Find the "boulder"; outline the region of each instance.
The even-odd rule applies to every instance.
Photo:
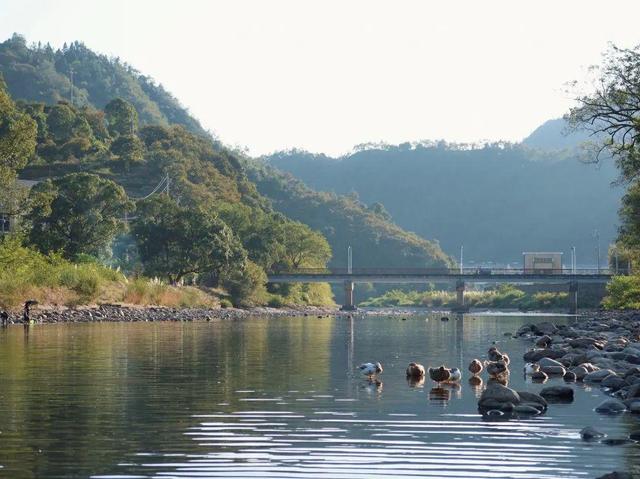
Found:
[[[587,426],[580,431],[581,438],[586,441],[590,441],[592,440],[601,438],[605,436],[605,434],[601,432],[590,426]]]
[[[577,380],[582,381],[584,378],[589,372],[585,367],[581,366],[577,366],[571,370],[575,375]]]
[[[550,386],[543,388],[540,392],[541,396],[548,400],[565,400],[569,401],[573,400],[574,394],[574,389],[568,386]]]
[[[624,387],[626,383],[624,379],[614,374],[613,373],[600,382],[601,386],[609,389],[612,391],[616,391]]]
[[[600,382],[610,375],[616,375],[616,373],[609,369],[603,369],[594,371],[587,374],[583,379],[586,382]]]
[[[558,328],[552,323],[548,322],[542,322],[534,325],[534,333],[541,335],[552,335],[558,332]]]
[[[623,402],[616,399],[607,399],[598,405],[595,409],[596,412],[604,414],[617,414],[623,412],[627,409],[625,404]]]
[[[556,366],[563,367],[563,364],[556,360],[546,357],[539,359],[538,363],[541,367],[552,366]]]
[[[605,474],[596,478],[597,479],[633,479],[633,476],[629,473],[617,471],[613,471],[613,472]]]
[[[594,347],[598,349],[604,349],[604,343],[593,338],[587,337],[578,337],[580,338],[571,339],[567,342],[571,347],[584,349]]]
[[[515,336],[523,336],[529,334],[533,332],[535,327],[533,324],[525,324],[519,328],[515,334],[517,335]]]
[[[523,359],[528,362],[539,362],[543,358],[548,358],[557,359],[561,358],[568,353],[568,349],[562,348],[555,349],[553,348],[544,348],[540,349],[532,349],[528,351],[523,355]]]
[[[640,400],[634,400],[630,402],[629,401],[628,407],[629,411],[633,413],[640,413]]]
[[[537,371],[531,374],[531,379],[536,382],[543,382],[547,380],[549,376],[545,373],[541,371]]]
[[[494,382],[489,384],[486,390],[482,394],[477,405],[481,408],[496,409],[502,409],[500,408],[508,403],[515,405],[520,403],[520,397],[516,391],[498,383]]]
[[[636,384],[631,385],[627,391],[626,395],[626,399],[632,399],[639,398],[640,400],[640,383],[634,383]]]
[[[519,414],[534,415],[536,415],[541,413],[540,409],[537,408],[531,405],[525,404],[520,404],[515,406],[514,405],[513,411]]]
[[[571,371],[567,371],[564,375],[563,378],[565,382],[575,382],[577,378],[575,373]]]
[[[552,375],[558,376],[557,375],[563,376],[566,372],[566,369],[562,366],[544,366],[546,367],[541,367],[541,371],[551,376]]]
[[[522,404],[527,404],[536,406],[540,407],[544,410],[546,410],[548,403],[542,396],[538,394],[526,391],[518,391],[519,396]]]
[[[543,335],[545,336],[540,337],[535,343],[537,347],[545,348],[549,346],[552,342],[552,338],[548,335]]]

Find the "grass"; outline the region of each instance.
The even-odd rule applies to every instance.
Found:
[[[527,310],[548,309],[559,309],[567,306],[568,294],[563,292],[541,292],[528,294],[510,285],[502,285],[495,289],[482,291],[465,291],[465,302],[469,307],[484,308],[499,308]],[[423,292],[413,291],[391,290],[381,296],[362,302],[360,306],[371,307],[436,307],[450,308],[457,305],[456,293],[449,291],[429,291]]]
[[[194,287],[173,287],[154,280],[139,278],[130,281],[120,272],[97,263],[85,260],[78,263],[72,263],[55,254],[44,255],[32,249],[22,246],[18,238],[7,237],[0,242],[0,309],[19,309],[26,299],[36,299],[40,304],[73,306],[103,302],[118,302],[137,305],[154,305],[174,307],[214,307],[219,303],[216,297]]]

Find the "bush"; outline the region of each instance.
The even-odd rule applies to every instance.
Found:
[[[267,304],[269,307],[278,308],[284,307],[286,304],[284,300],[281,296],[275,295],[269,299]]]
[[[636,275],[630,276],[614,276],[607,286],[607,291],[608,295],[603,299],[603,306],[608,309],[640,309],[640,276]]]
[[[225,298],[224,298],[220,300],[220,307],[224,309],[233,307],[233,305],[231,301]]]

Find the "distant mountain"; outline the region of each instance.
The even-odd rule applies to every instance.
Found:
[[[369,205],[379,201],[400,226],[421,236],[437,239],[445,252],[457,258],[462,244],[466,261],[520,262],[522,251],[564,251],[568,262],[570,247],[576,246],[580,264],[596,264],[594,230],[598,229],[603,252],[616,235],[617,211],[623,191],[610,185],[618,174],[613,164],[606,162],[598,167],[580,162],[568,151],[541,151],[518,145],[489,145],[474,150],[440,143],[376,147],[371,147],[340,158],[331,158],[299,151],[282,152],[263,158],[265,162],[302,180],[313,189],[341,194],[356,193],[361,201]]]
[[[572,149],[578,147],[584,142],[589,140],[588,133],[583,131],[570,132],[567,127],[567,122],[562,118],[548,120],[537,128],[521,142],[528,147],[546,150],[553,150]]]

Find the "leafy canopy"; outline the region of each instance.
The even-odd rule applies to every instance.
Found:
[[[246,254],[240,242],[229,227],[221,220],[198,210],[182,207],[166,195],[157,195],[138,203],[137,218],[132,227],[132,233],[137,243],[145,274],[164,277],[172,283],[176,283],[188,274],[206,274],[218,281],[220,276],[232,267],[243,268],[246,260]]]
[[[104,254],[116,236],[125,227],[122,218],[126,212],[133,210],[133,204],[128,198],[123,188],[112,181],[87,173],[72,173],[56,179],[43,181],[31,189],[30,197],[33,207],[27,218],[31,226],[28,240],[42,252],[61,251],[66,258],[75,258],[83,254],[97,256]]]

